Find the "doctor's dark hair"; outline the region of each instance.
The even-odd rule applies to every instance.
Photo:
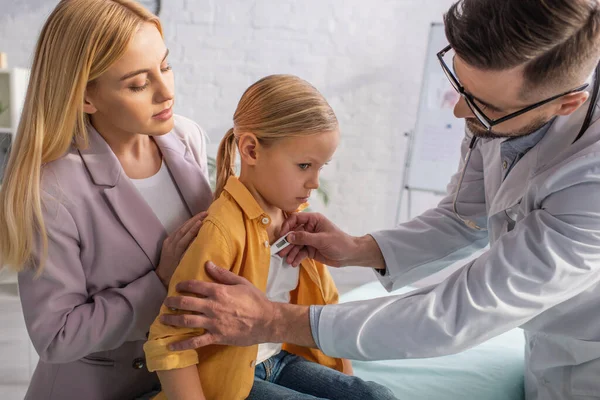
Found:
[[[446,36],[457,55],[468,64],[478,69],[497,71],[505,70],[520,66],[524,67],[525,86],[521,91],[524,98],[527,93],[568,90],[584,82],[598,62],[600,46],[600,13],[598,0],[460,0],[451,7],[444,17]]]
[[[330,132],[338,129],[338,121],[331,107],[322,95],[309,83],[293,75],[270,75],[256,82],[247,89],[242,96],[233,117],[234,127],[227,132],[220,143],[217,156],[217,180],[214,198],[219,198],[228,179],[235,174],[235,159],[238,137],[244,133],[253,133],[260,143],[267,146],[277,140],[287,137],[295,137]]]
[[[0,267],[4,265],[20,271],[30,262],[35,263],[38,273],[42,271],[48,248],[48,237],[43,220],[41,178],[44,164],[54,161],[66,154],[73,143],[82,148],[87,146],[87,128],[88,118],[83,109],[86,88],[124,54],[128,45],[143,23],[152,23],[162,35],[161,25],[157,17],[134,0],[60,0],[46,21],[39,36],[34,55],[25,101],[0,192]],[[32,259],[33,250],[38,247],[41,251],[40,259]]]

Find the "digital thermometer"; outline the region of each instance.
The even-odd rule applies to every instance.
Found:
[[[273,243],[271,246],[271,255],[275,255],[276,254],[290,245],[291,245],[291,243],[287,241],[285,235]]]

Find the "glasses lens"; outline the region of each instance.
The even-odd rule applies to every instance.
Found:
[[[472,101],[469,97],[463,95],[467,104],[473,113],[474,115],[478,120],[486,129],[490,129],[491,125],[488,121],[487,117],[482,113],[480,112],[478,108]]]
[[[453,76],[448,69],[448,67],[442,62],[442,68],[447,78],[451,84],[454,89],[458,92],[460,92],[458,84]]]

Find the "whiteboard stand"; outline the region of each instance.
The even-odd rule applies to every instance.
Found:
[[[450,181],[453,174],[457,171],[460,159],[460,144],[464,137],[464,121],[457,119],[454,115],[453,109],[460,96],[452,86],[441,67],[436,54],[448,44],[445,34],[443,23],[431,23],[419,99],[419,103],[416,122],[413,130],[404,135],[408,137],[402,182],[396,215],[396,224],[401,221],[403,198],[406,193],[407,199],[407,213],[409,220],[412,216],[412,192],[424,192],[436,195],[445,195],[447,185]]]
[[[425,192],[441,196],[446,195],[446,192],[428,189],[412,188],[408,183],[410,174],[411,160],[413,156],[413,131],[408,131],[404,135],[407,139],[407,143],[404,167],[404,171],[400,191],[395,221],[398,225],[402,220],[402,209],[404,197],[406,193],[406,216],[408,221],[412,215],[412,196],[413,192]]]

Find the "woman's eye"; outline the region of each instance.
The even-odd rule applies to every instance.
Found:
[[[134,92],[140,92],[144,90],[148,87],[148,83],[144,84],[146,85],[140,86],[135,86],[129,87],[130,90]]]
[[[172,68],[172,67],[169,63],[166,67],[162,68],[161,69],[162,72],[166,72],[171,70]]]
[[[305,170],[309,168],[311,164],[305,163],[304,164],[300,164],[298,165],[301,170]]]

